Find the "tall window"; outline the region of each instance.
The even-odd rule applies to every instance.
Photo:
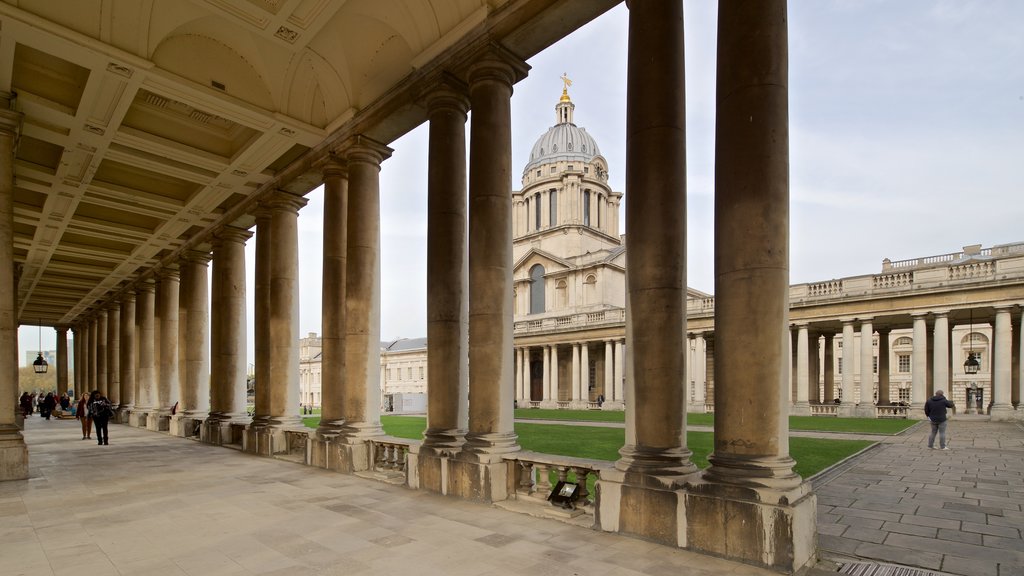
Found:
[[[583,191],[583,222],[585,226],[590,226],[590,191]]]
[[[600,228],[601,226],[601,212],[602,200],[600,195],[595,196],[597,200],[596,209],[597,227]]]
[[[530,270],[530,314],[536,314],[545,312],[545,305],[544,298],[545,294],[544,277],[545,272],[543,266],[536,264]]]
[[[557,222],[557,191],[553,189],[549,191],[549,226],[555,226]]]
[[[841,375],[843,372],[843,358],[841,357],[837,359],[837,374]]]
[[[535,229],[540,231],[541,225],[541,208],[540,193],[534,194],[535,220]]]
[[[527,233],[530,229],[530,221],[529,216],[531,207],[531,203],[529,198],[525,199],[526,211],[526,220],[525,224]]]
[[[903,373],[909,373],[911,370],[911,354],[898,354],[898,372]]]

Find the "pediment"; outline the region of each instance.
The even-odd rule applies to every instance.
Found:
[[[514,264],[513,273],[514,278],[525,278],[529,276],[529,269],[538,264],[544,267],[546,275],[554,272],[573,269],[573,265],[568,261],[536,248],[532,248],[527,252]]]

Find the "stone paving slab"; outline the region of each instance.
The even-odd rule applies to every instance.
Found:
[[[436,495],[239,452],[125,426],[112,425],[109,447],[81,439],[77,421],[39,421],[29,418],[25,437],[30,449],[30,480],[0,483],[0,575],[74,575],[206,576],[227,575],[361,575],[394,574],[464,576],[598,574],[604,576],[770,576],[776,572],[626,537],[505,511],[491,506]]]
[[[952,574],[1005,576],[1024,573],[1024,453],[1024,427],[1019,423],[990,422],[985,418],[954,417],[949,426],[950,451],[927,449],[928,426],[918,426],[903,434],[882,440],[883,446],[857,457],[854,463],[815,488],[819,499],[819,543],[823,556],[831,554],[894,563]]]

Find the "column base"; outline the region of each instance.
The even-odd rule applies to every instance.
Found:
[[[243,434],[242,451],[249,453],[264,456],[273,456],[279,454],[287,454],[293,452],[289,441],[288,432],[298,431],[308,435],[308,431],[299,420],[299,425],[289,424],[281,424],[267,420],[254,421],[245,428]],[[306,449],[303,445],[303,460],[306,461]]]
[[[433,445],[411,446],[408,463],[409,483],[410,488],[420,489],[447,496],[451,491],[450,485],[452,477],[451,466],[452,459],[458,457],[461,450],[459,447]]]
[[[991,421],[1012,421],[1018,418],[1017,413],[1011,404],[993,404],[990,409],[989,413]]]
[[[797,402],[791,406],[790,411],[790,415],[799,416],[807,416],[811,415],[811,411],[809,403],[805,401]]]
[[[137,410],[130,411],[128,415],[128,425],[139,428],[147,428],[148,413],[143,410],[135,409]]]
[[[169,433],[174,436],[186,438],[201,437],[201,429],[205,418],[194,415],[184,414],[178,414],[170,417],[169,424]]]
[[[154,410],[156,411],[151,411],[146,414],[145,426],[148,430],[164,432],[169,432],[170,428],[170,420],[171,416],[169,411]]]
[[[842,403],[837,406],[836,415],[840,418],[850,418],[855,417],[856,411],[856,405],[854,404]]]
[[[873,404],[863,403],[856,404],[854,411],[854,416],[858,418],[877,418],[877,412]]]
[[[111,420],[118,424],[130,424],[130,418],[135,406],[123,404],[118,407],[115,413],[115,417]]]
[[[310,447],[309,464],[313,466],[345,474],[353,474],[370,469],[370,446],[365,439],[350,439],[339,433],[338,435],[318,435],[310,437],[309,441]]]
[[[816,498],[806,482],[794,489],[782,491],[766,488],[749,488],[709,482],[693,475],[685,479],[652,475],[637,477],[621,470],[603,471],[597,486],[596,526],[602,530],[633,535],[664,544],[791,573],[813,564],[816,559]]]
[[[23,436],[15,424],[0,425],[0,481],[17,480],[24,480],[29,478],[28,450]]]
[[[602,403],[601,410],[612,411],[624,411],[625,407],[624,402],[617,400],[613,400],[611,401],[607,400]],[[701,403],[699,412],[703,413],[704,411],[703,404]]]

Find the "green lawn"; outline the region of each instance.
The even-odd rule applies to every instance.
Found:
[[[819,417],[810,416],[789,416],[790,430],[846,432],[872,434],[895,434],[915,424],[917,420],[891,419]],[[577,410],[530,409],[515,409],[516,419],[530,419],[555,421],[564,420],[602,422],[625,422],[625,411]],[[691,413],[687,415],[687,425],[700,426],[714,426],[714,414]]]
[[[544,453],[611,461],[619,459],[618,449],[624,444],[624,428],[613,428],[534,423],[517,423],[515,427],[522,449]],[[791,437],[790,442],[791,455],[798,462],[794,470],[805,478],[872,444],[868,441],[852,440],[840,440]],[[392,436],[420,440],[426,424],[425,417],[403,416],[382,416],[381,421],[386,433]],[[708,465],[707,456],[712,450],[712,434],[708,432],[687,432],[688,448],[693,452],[692,461],[702,469]],[[319,418],[303,418],[307,426],[315,427]]]

